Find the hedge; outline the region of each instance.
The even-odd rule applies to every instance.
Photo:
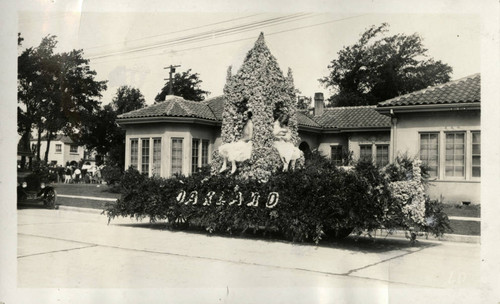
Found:
[[[303,169],[292,172],[280,172],[274,175],[264,184],[251,179],[245,180],[229,175],[212,175],[206,170],[188,177],[178,176],[167,179],[156,177],[148,177],[132,169],[126,171],[120,183],[122,187],[122,196],[117,202],[108,204],[104,211],[110,221],[116,216],[133,217],[138,219],[149,218],[151,222],[167,220],[171,228],[178,228],[183,225],[196,225],[211,233],[230,233],[250,229],[268,231],[277,231],[291,241],[313,241],[318,243],[325,234],[344,230],[371,231],[379,228],[412,230],[441,235],[449,229],[449,222],[439,202],[425,198],[425,221],[417,222],[408,217],[404,211],[409,202],[402,202],[394,197],[390,190],[391,181],[383,171],[368,163],[360,163],[351,170],[343,170],[327,161],[320,161]]]

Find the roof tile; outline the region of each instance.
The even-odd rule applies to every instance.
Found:
[[[468,103],[480,102],[481,97],[480,94],[480,74],[478,73],[460,79],[436,86],[428,88],[397,97],[379,103],[377,107],[392,107],[397,106],[420,105]]]

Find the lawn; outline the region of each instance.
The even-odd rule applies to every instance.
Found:
[[[99,197],[106,198],[119,198],[121,194],[112,192],[112,187],[105,184],[69,184],[59,183],[55,184],[56,190],[58,194],[81,196]]]
[[[75,198],[61,197],[60,195],[84,196],[89,197],[112,199],[116,199],[120,197],[120,193],[112,193],[112,187],[104,184],[66,184],[60,183],[55,185],[58,194],[57,203],[59,205],[76,207],[98,209],[103,210],[106,204],[111,202],[106,200]]]
[[[457,205],[459,204],[453,205],[445,204],[444,211],[448,216],[472,217],[480,218],[480,205],[468,205],[470,206],[462,205]]]

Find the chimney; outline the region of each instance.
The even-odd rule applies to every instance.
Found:
[[[323,93],[317,92],[314,96],[314,116],[319,116],[323,114],[324,110],[324,98]]]

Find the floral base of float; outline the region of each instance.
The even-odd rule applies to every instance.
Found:
[[[218,196],[215,191],[210,191],[203,196],[198,193],[198,191],[191,191],[188,195],[185,190],[181,190],[176,197],[176,201],[179,203],[183,203],[186,205],[197,205],[200,197],[204,198],[203,199],[203,206],[208,206],[215,202],[216,205],[225,205],[226,203],[230,206],[233,205],[240,206],[245,205],[249,207],[257,207],[259,204],[261,196],[259,192],[251,192],[250,199],[246,204],[244,201],[243,194],[239,191],[234,191],[231,195],[227,195],[223,192]],[[268,208],[274,208],[278,204],[279,200],[279,192],[270,192],[267,196],[265,207]]]

